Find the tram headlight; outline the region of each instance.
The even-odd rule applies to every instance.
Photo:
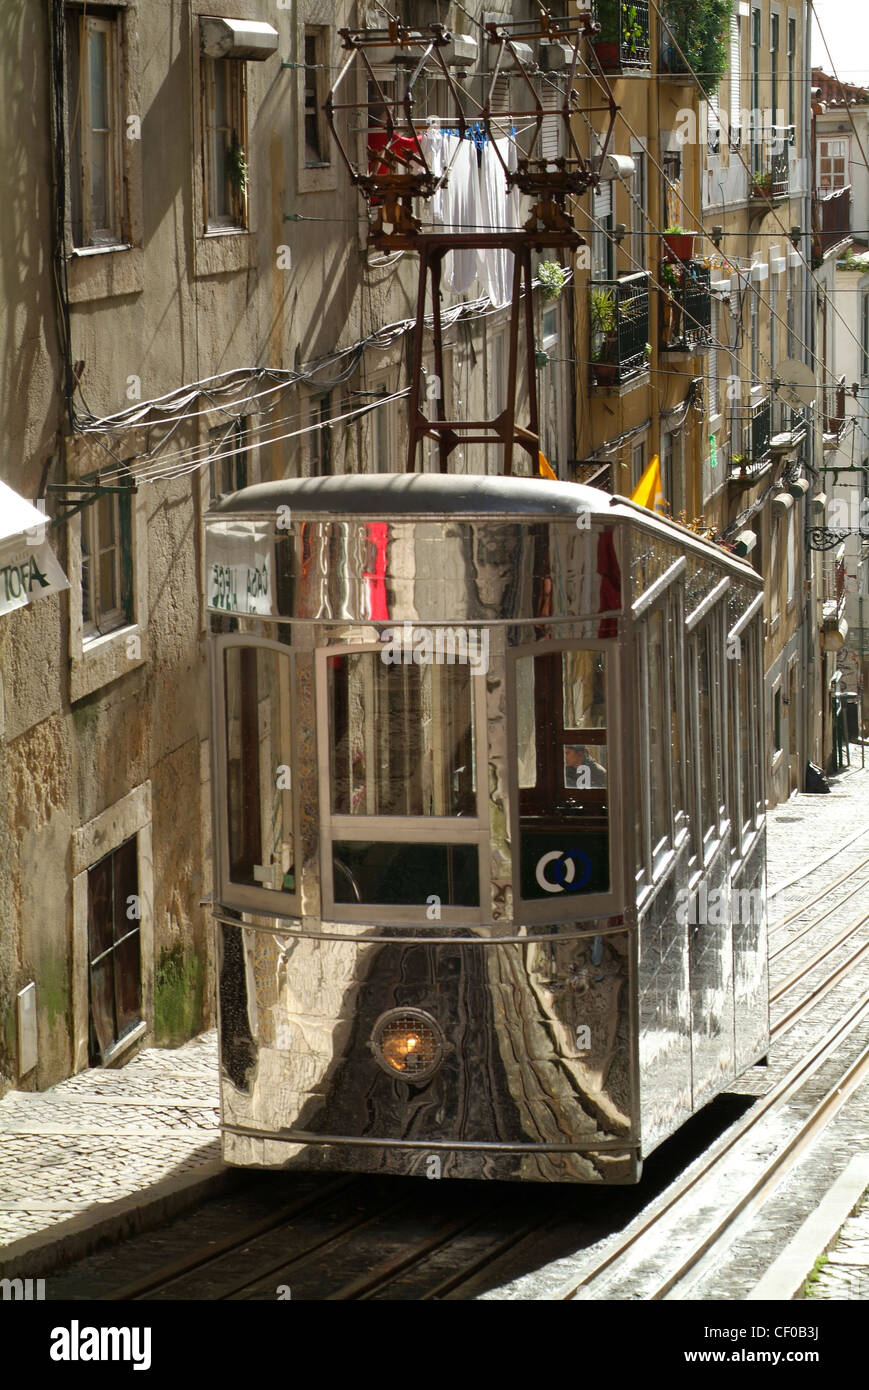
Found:
[[[415,1009],[396,1009],[383,1014],[375,1023],[370,1044],[375,1058],[382,1069],[393,1078],[399,1076],[406,1080],[423,1081],[431,1077],[441,1064],[445,1050],[443,1036],[437,1022],[424,1011]]]

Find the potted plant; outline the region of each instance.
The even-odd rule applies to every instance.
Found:
[[[664,229],[663,238],[665,244],[673,258],[680,261],[688,261],[692,259],[696,233],[690,232],[678,224],[674,224]]]
[[[751,198],[770,198],[772,189],[772,176],[770,170],[753,174],[750,194]]]
[[[684,73],[690,70],[701,75],[704,88],[711,92],[716,91],[728,64],[730,18],[734,10],[733,0],[667,0],[665,13],[666,27],[661,24],[661,45],[662,67],[672,73]]]
[[[554,300],[559,297],[566,281],[566,272],[560,264],[554,261],[541,261],[537,268],[537,275],[543,297],[548,300]]]
[[[593,371],[597,384],[611,384],[618,374],[617,350],[618,344],[617,319],[615,292],[611,289],[593,286],[589,289],[589,305]]]
[[[681,305],[678,296],[683,284],[683,269],[670,262],[663,262],[661,269],[661,282],[665,291],[661,299],[661,342],[663,347],[669,347],[678,338],[681,319]]]
[[[597,0],[595,7],[595,16],[600,26],[600,34],[592,40],[600,67],[606,71],[618,69],[620,65],[620,28],[619,24],[621,0]]]

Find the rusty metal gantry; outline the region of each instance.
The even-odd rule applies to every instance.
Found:
[[[341,30],[342,46],[349,53],[324,105],[329,128],[351,177],[374,211],[369,243],[377,249],[414,251],[420,254],[406,468],[415,472],[418,446],[425,437],[437,439],[440,471],[446,473],[450,453],[461,443],[503,444],[505,474],[512,474],[515,444],[530,453],[536,471],[539,451],[539,421],[536,378],[531,254],[545,248],[576,250],[586,241],[575,229],[566,201],[600,185],[599,166],[583,155],[571,127],[574,115],[605,112],[608,117],[597,160],[608,154],[618,108],[605,77],[595,71],[595,84],[607,95],[604,105],[580,107],[575,86],[583,39],[599,31],[589,9],[570,21],[554,20],[544,8],[538,21],[485,24],[486,41],[493,55],[485,100],[476,104],[451,70],[454,36],[439,23],[416,29],[392,20],[383,29]],[[494,420],[446,420],[443,390],[436,395],[437,419],[426,418],[421,409],[423,341],[429,280],[431,285],[434,368],[439,384],[444,381],[441,288],[443,260],[451,251],[466,250],[510,250],[514,257],[505,409]],[[534,199],[531,214],[521,228],[465,231],[426,230],[412,208],[414,198],[429,202],[449,178],[450,166],[436,173],[427,157],[422,139],[430,117],[416,113],[415,87],[433,78],[442,82],[449,111],[441,120],[464,137],[469,128],[468,108],[473,105],[503,169],[506,187]],[[544,107],[532,83],[525,54],[533,40],[558,44],[570,52],[563,98],[559,106]],[[353,111],[366,115],[365,169],[352,159],[336,123],[336,115]],[[496,83],[508,61],[530,97],[530,105],[492,111]],[[515,419],[522,290],[530,418],[523,428]],[[526,144],[511,169],[493,133],[506,122],[508,135],[517,119],[525,123]],[[382,72],[388,62],[411,68],[403,93],[384,90]],[[556,122],[566,154],[552,158],[542,154],[545,121]],[[366,100],[336,101],[350,72],[367,80]]]

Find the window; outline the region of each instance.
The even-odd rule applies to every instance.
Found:
[[[788,714],[789,736],[789,757],[796,757],[798,750],[797,730],[798,700],[797,663],[793,661],[789,664],[788,681]]]
[[[209,430],[209,452],[212,456],[210,464],[210,496],[213,501],[222,495],[234,492],[246,486],[248,482],[247,453],[243,450],[247,432],[245,428],[246,421],[239,419],[228,426],[220,426]]]
[[[320,27],[306,27],[304,31],[304,59],[303,110],[305,154],[305,165],[309,168],[327,167],[330,163],[330,139],[323,110],[323,106],[328,85],[325,69],[328,55],[327,41],[328,31]]]
[[[729,83],[730,106],[729,121],[729,141],[732,149],[738,148],[741,142],[741,28],[739,15],[733,14],[730,18],[730,60]]]
[[[759,337],[759,304],[760,292],[753,285],[750,290],[750,337],[751,359],[751,381],[753,386],[759,381],[759,356],[760,352]]]
[[[328,392],[310,399],[308,421],[310,431],[308,441],[310,476],[329,476],[332,472],[332,430],[328,423],[331,419],[331,397]]]
[[[445,909],[480,908],[480,847],[484,840],[478,813],[478,779],[474,708],[481,692],[475,677],[486,631],[467,634],[453,628],[415,629],[416,639],[430,642],[429,660],[417,665],[413,637],[398,655],[390,648],[322,653],[321,679],[325,685],[322,730],[329,746],[328,783],[321,809],[324,818],[323,863],[331,878],[334,905],[381,904],[387,907],[424,909],[435,897]]]
[[[757,173],[760,169],[763,133],[760,92],[761,9],[753,9],[751,16],[751,110],[752,172]]]
[[[663,176],[662,203],[665,210],[665,226],[681,225],[688,215],[683,209],[681,194],[681,156],[679,152],[669,151],[661,155]]]
[[[772,730],[773,744],[773,750],[774,754],[780,752],[782,747],[781,736],[781,690],[780,685],[773,691],[773,726]]]
[[[142,1020],[141,950],[140,931],[141,914],[138,882],[137,841],[135,835],[87,870],[89,993],[90,1004],[89,1053],[92,1065],[109,1060],[119,1044]]]
[[[796,354],[795,321],[794,270],[789,254],[786,275],[786,311],[787,343],[786,356],[790,358]]]
[[[124,492],[106,492],[83,510],[81,520],[82,630],[83,640],[101,636],[132,621],[131,574],[130,497]]]
[[[788,95],[788,111],[787,122],[791,129],[791,139],[795,139],[796,111],[796,73],[795,69],[796,59],[796,20],[788,17],[787,26],[787,73]]]
[[[869,375],[869,293],[864,293],[861,299],[861,377],[864,381]]]
[[[223,647],[223,668],[225,723],[226,805],[225,879],[243,889],[291,895],[296,891],[292,790],[290,657],[270,647],[227,645]]]
[[[720,414],[719,350],[718,341],[719,301],[713,296],[710,302],[710,344],[708,361],[709,416],[713,419]]]
[[[787,608],[790,609],[794,605],[796,597],[796,544],[795,535],[796,511],[794,507],[788,515],[787,548]]]
[[[630,479],[631,493],[635,490],[641,479],[646,467],[646,447],[645,440],[631,446],[631,475]]]
[[[638,148],[632,148],[632,156],[635,165],[630,187],[631,197],[631,213],[630,217],[631,235],[631,271],[645,269],[647,265],[646,242],[647,207],[646,176],[646,152]]]
[[[247,224],[248,191],[245,63],[236,59],[218,59],[201,56],[203,141],[203,200],[205,227],[208,232],[245,228]]]
[[[770,34],[771,56],[770,81],[770,104],[773,126],[778,125],[778,74],[780,39],[780,15],[771,11],[770,18]]]
[[[607,655],[602,649],[570,649],[517,657],[515,668],[516,706],[516,750],[519,790],[519,890],[522,900],[554,900],[556,895],[585,895],[610,891],[608,815],[610,762],[608,757],[606,692],[607,682]]]
[[[124,180],[120,76],[120,16],[102,9],[93,13],[82,9],[66,10],[68,159],[72,244],[79,249],[124,244],[125,226]]]
[[[612,183],[607,182],[592,194],[592,202],[593,230],[591,234],[591,280],[611,280],[614,276],[614,262],[612,237],[613,223],[612,198]]]
[[[839,190],[850,186],[849,157],[849,141],[845,139],[827,139],[818,141],[818,184],[821,191]]]

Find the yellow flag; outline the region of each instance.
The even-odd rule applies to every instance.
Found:
[[[630,500],[643,507],[663,515],[667,515],[667,506],[662,489],[659,457],[655,454],[631,496]]]
[[[542,452],[538,452],[538,463],[540,476],[557,481],[557,476],[551,466]]]

